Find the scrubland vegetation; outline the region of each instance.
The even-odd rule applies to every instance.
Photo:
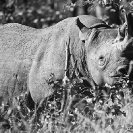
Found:
[[[82,79],[74,79],[69,82],[65,85],[62,84],[62,81],[51,82],[50,84],[53,86],[55,91],[53,95],[42,101],[40,103],[37,107],[37,104],[32,111],[27,106],[27,100],[28,93],[26,92],[15,98],[9,99],[9,102],[5,103],[0,99],[0,133],[133,133],[133,83],[127,79],[121,79],[119,83],[114,86],[107,85],[104,87],[98,87],[94,90],[85,83],[83,83]],[[73,15],[71,14],[74,10],[74,6],[70,3],[69,9],[69,13],[64,12],[64,9],[60,9],[61,5],[58,7],[57,3],[60,0],[55,0],[52,4],[51,0],[47,0],[47,2],[40,0],[37,3],[36,0],[17,0],[6,0],[9,2],[5,3],[5,0],[0,1],[1,8],[0,15],[0,22],[2,24],[15,22],[37,28],[44,28],[54,24],[63,19]]]
[[[64,86],[60,81],[52,82],[51,85],[53,85],[55,89],[54,95],[40,102],[39,106],[34,108],[33,110],[29,110],[26,103],[27,92],[17,97],[10,100],[10,103],[2,103],[0,110],[0,132],[3,133],[19,133],[17,132],[26,133],[129,133],[133,132],[133,111],[132,88],[132,83],[128,80],[124,80],[120,81],[117,85],[111,87],[107,85],[104,87],[99,88],[99,87],[95,90],[84,85],[83,84],[81,79],[75,79],[68,83]]]

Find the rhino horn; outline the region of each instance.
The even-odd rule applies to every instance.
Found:
[[[124,40],[125,31],[127,26],[127,25],[126,21],[122,26],[118,28],[118,31],[117,36],[114,42],[116,42]]]
[[[127,14],[125,14],[125,22],[127,25],[127,27],[125,31],[125,35],[124,42],[127,42],[131,37],[131,29],[130,25]]]
[[[123,42],[118,45],[120,45],[119,48],[121,47],[121,50],[125,50],[126,49],[128,45],[132,43],[132,39],[133,39],[131,36],[131,29],[128,18],[127,14],[125,12],[125,23],[121,26],[122,27],[118,29],[118,35],[116,39],[115,40],[115,41],[119,41]]]
[[[125,12],[125,21],[126,25],[125,30],[125,35],[124,40],[123,40],[121,45],[123,46],[121,46],[124,51],[129,45],[132,45],[133,41],[133,39],[131,33],[131,27],[129,21],[128,16]]]
[[[122,31],[121,28],[118,28],[118,33],[116,39],[113,41],[116,42],[123,40],[124,37],[121,35],[123,35],[121,31]]]

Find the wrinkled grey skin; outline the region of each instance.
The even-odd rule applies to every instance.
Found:
[[[33,99],[36,103],[45,98],[53,93],[54,88],[48,85],[48,82],[51,78],[51,74],[55,74],[53,75],[52,80],[62,79],[67,76],[69,79],[71,74],[74,67],[76,67],[75,77],[77,76],[76,72],[87,79],[89,83],[93,86],[96,84],[99,85],[103,85],[107,83],[111,85],[118,81],[118,77],[112,77],[118,74],[120,77],[122,73],[119,73],[119,67],[125,68],[129,65],[129,60],[125,57],[120,56],[126,47],[120,47],[123,43],[123,41],[114,41],[117,36],[117,29],[111,29],[103,22],[91,16],[79,16],[77,17],[69,18],[64,20],[53,26],[48,28],[39,30],[31,28],[18,24],[7,24],[1,27],[0,28],[0,71],[0,96],[6,98],[10,98],[19,94],[26,90],[27,86],[30,92]],[[68,70],[67,75],[65,75],[66,59],[66,51],[67,47],[70,53],[69,56]]]

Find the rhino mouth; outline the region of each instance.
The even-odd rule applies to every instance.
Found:
[[[110,76],[113,80],[111,84],[112,85],[117,85],[123,83],[123,81],[126,82],[128,81],[129,77],[128,75],[122,74],[115,74],[111,76]]]
[[[117,70],[116,69],[116,73],[111,73],[113,74],[109,76],[112,78],[127,78],[129,75],[128,71],[129,69],[129,65],[122,65],[124,66],[119,66]]]
[[[117,74],[109,77],[116,78],[124,77],[124,75],[119,74]]]
[[[127,75],[122,75],[116,74],[118,75],[110,76],[110,77],[117,81],[126,80],[127,80],[129,76]]]

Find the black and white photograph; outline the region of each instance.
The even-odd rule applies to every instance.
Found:
[[[133,133],[133,0],[0,0],[0,133]]]

